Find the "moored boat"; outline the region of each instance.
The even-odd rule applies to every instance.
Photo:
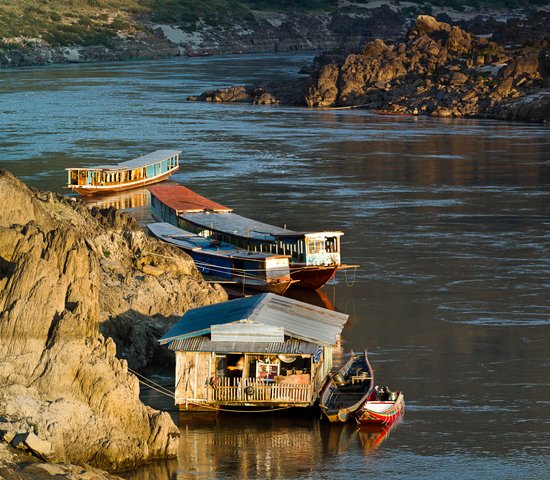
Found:
[[[387,426],[391,426],[403,413],[405,407],[404,396],[401,391],[392,392],[386,387],[380,389],[376,388],[375,390],[371,391],[367,399],[355,415],[356,421],[361,425],[375,424]]]
[[[367,352],[360,353],[352,353],[346,363],[336,372],[329,377],[321,392],[319,405],[326,418],[331,422],[345,422],[353,418],[354,414],[364,403],[373,389],[374,381],[374,372],[368,359]]]
[[[285,292],[292,283],[289,268],[288,257],[283,255],[276,255],[247,251],[227,243],[199,236],[193,233],[178,228],[167,222],[147,224],[148,230],[156,237],[183,250],[191,256],[200,272],[216,280],[233,282],[249,289],[281,294]]]
[[[290,260],[290,272],[293,279],[298,280],[297,287],[315,289],[320,288],[334,276],[337,270],[356,266],[342,265],[340,257],[340,238],[344,233],[340,231],[302,232],[290,230],[249,219],[236,214],[230,207],[226,207],[204,197],[181,185],[160,185],[148,188],[151,192],[151,204],[153,215],[158,221],[164,221],[202,236],[230,243],[238,247],[251,251],[282,255],[288,255]]]
[[[179,150],[158,150],[149,154],[130,160],[112,165],[106,165],[86,167],[74,167],[66,168],[68,175],[68,182],[65,188],[70,189],[84,196],[116,192],[153,184],[165,180],[179,168]]]
[[[271,293],[257,295],[187,310],[183,316],[159,341],[175,352],[175,402],[181,411],[211,411],[238,407],[242,411],[264,411],[285,408],[310,408],[315,405],[327,374],[331,371],[333,348],[348,318],[347,314],[328,310]]]

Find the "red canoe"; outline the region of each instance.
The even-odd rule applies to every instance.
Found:
[[[391,425],[403,414],[405,406],[404,397],[401,391],[394,392],[390,392],[389,398],[380,399],[379,393],[375,390],[373,390],[361,408],[357,411],[355,417],[358,424],[379,424],[387,426]]]

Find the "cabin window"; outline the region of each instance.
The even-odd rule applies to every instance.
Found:
[[[215,364],[216,376],[218,377],[222,377],[226,376],[227,364],[227,359],[226,355],[216,355],[215,360]]]
[[[226,376],[233,377],[242,377],[245,365],[244,358],[244,354],[228,354],[226,357]]]
[[[331,237],[326,239],[325,248],[327,253],[333,253],[338,251],[337,241],[337,237]]]
[[[325,249],[325,244],[324,240],[316,240],[310,239],[308,243],[308,253],[311,254],[324,253]]]
[[[311,374],[311,357],[303,357],[299,355],[294,356],[290,355],[280,355],[280,375],[290,375]]]

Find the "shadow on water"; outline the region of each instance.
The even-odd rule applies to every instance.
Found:
[[[354,423],[340,424],[331,424],[319,418],[319,411],[310,409],[306,410],[295,409],[291,411],[257,414],[221,413],[183,414],[179,415],[180,445],[177,460],[157,461],[134,472],[127,472],[122,476],[130,480],[168,478],[188,479],[239,478],[243,479],[264,478],[308,478],[315,475],[320,463],[331,459],[336,462],[342,456],[360,453],[367,454],[380,446],[387,438],[390,429],[382,427],[357,427]]]

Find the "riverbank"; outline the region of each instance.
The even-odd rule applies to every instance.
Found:
[[[86,465],[110,471],[130,468],[155,458],[176,456],[179,431],[169,415],[145,406],[139,399],[139,381],[130,371],[151,361],[157,337],[188,309],[226,299],[222,288],[205,283],[188,256],[147,236],[133,218],[114,209],[89,209],[79,200],[30,189],[7,171],[0,169],[0,196],[3,206],[0,216],[0,414],[0,439],[5,443],[0,450],[0,474],[21,471],[20,457],[12,453],[11,447],[47,462]]]
[[[69,63],[83,63],[190,56],[306,50],[332,50],[347,51],[359,48],[368,41],[378,38],[387,41],[396,41],[409,29],[416,15],[426,13],[481,35],[492,35],[499,41],[520,44],[538,42],[548,34],[548,26],[541,14],[548,14],[547,10],[522,9],[494,10],[468,7],[457,10],[412,2],[391,3],[376,1],[358,3],[346,1],[333,8],[319,9],[300,9],[296,8],[256,10],[250,6],[229,9],[222,15],[220,11],[170,12],[170,8],[149,11],[143,6],[135,6],[127,11],[95,10],[88,4],[84,12],[78,10],[64,12],[50,11],[44,6],[36,6],[36,19],[19,20],[22,31],[11,31],[7,28],[0,40],[0,67],[17,67]],[[10,25],[29,13],[4,12],[0,11],[0,24]]]
[[[336,54],[326,53],[316,57],[313,64],[303,70],[310,75],[306,78],[276,84],[270,83],[268,78],[263,84],[232,87],[205,92],[187,99],[211,102],[246,102],[258,104],[285,104],[324,108],[364,108],[387,114],[404,115],[427,115],[435,117],[454,117],[487,118],[550,123],[550,46],[547,40],[526,48],[509,47],[422,14],[400,42],[390,43],[380,39],[369,42],[359,50],[348,54]]]

